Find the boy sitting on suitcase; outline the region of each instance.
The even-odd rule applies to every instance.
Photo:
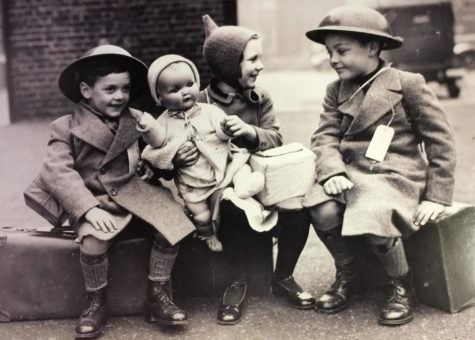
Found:
[[[156,231],[150,258],[148,300],[146,306],[146,317],[149,322],[157,322],[167,325],[179,325],[187,323],[187,314],[172,303],[165,288],[178,252],[178,242],[195,229],[169,191],[161,186],[154,186],[141,179],[136,171],[140,153],[138,144],[141,134],[136,129],[136,124],[129,112],[135,110],[128,107],[128,102],[146,88],[147,67],[122,48],[110,44],[91,49],[63,70],[59,80],[59,87],[63,94],[76,104],[73,113],[55,120],[51,125],[51,135],[40,177],[46,189],[67,211],[71,225],[75,227],[80,245],[80,261],[90,304],[80,316],[76,329],[76,338],[98,337],[103,332],[106,322],[106,294],[108,264],[107,251],[113,239],[127,226],[151,225]]]

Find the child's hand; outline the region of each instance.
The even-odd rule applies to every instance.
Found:
[[[97,207],[94,207],[88,211],[85,215],[85,220],[91,223],[94,228],[99,231],[106,232],[104,233],[112,232],[118,229],[111,214],[105,210],[101,209]]]
[[[254,141],[257,137],[257,133],[253,126],[244,122],[242,119],[235,115],[226,116],[221,123],[224,132],[229,136],[234,138],[239,137],[243,137],[250,141]]]
[[[424,226],[429,220],[436,220],[440,214],[444,211],[445,207],[444,205],[430,201],[425,200],[420,203],[414,220],[414,224]]]
[[[176,168],[180,168],[190,166],[194,164],[197,160],[199,155],[198,149],[194,143],[190,141],[187,141],[180,147],[173,159],[173,163]]]
[[[323,186],[325,192],[329,195],[336,195],[342,193],[343,191],[351,189],[354,185],[347,177],[339,175],[332,177],[325,182]]]
[[[136,172],[142,181],[149,181],[154,175],[154,171],[151,165],[147,162],[141,159],[140,159],[138,163],[137,162]]]
[[[143,112],[142,111],[134,110],[130,110],[130,114],[134,120],[138,123],[140,122],[143,116]]]

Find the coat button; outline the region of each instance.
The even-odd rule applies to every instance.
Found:
[[[100,174],[105,174],[106,170],[104,167],[101,167],[99,171]]]
[[[116,189],[112,189],[111,191],[111,195],[114,196],[116,196],[118,193]]]

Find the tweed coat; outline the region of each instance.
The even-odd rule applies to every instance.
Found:
[[[48,191],[66,210],[72,225],[79,231],[87,223],[83,217],[86,212],[96,206],[106,210],[114,215],[119,224],[130,219],[130,213],[144,220],[153,226],[173,245],[196,229],[184,213],[182,206],[175,201],[167,188],[146,183],[137,176],[134,165],[140,156],[137,142],[141,135],[136,128],[136,123],[127,111],[120,116],[118,131],[114,135],[99,118],[85,107],[78,103],[73,114],[61,117],[51,123],[51,135],[47,148],[47,154],[40,175]],[[121,230],[105,236],[108,240]]]
[[[451,205],[454,182],[455,156],[454,136],[442,108],[437,99],[421,75],[390,68],[377,76],[366,92],[360,90],[351,98],[359,86],[347,81],[336,81],[328,85],[319,125],[311,139],[312,149],[317,154],[316,183],[304,200],[304,205],[310,207],[332,199],[340,201],[346,205],[342,230],[342,235],[350,235],[372,234],[385,237],[406,236],[419,228],[412,223],[420,200],[427,200],[447,205]],[[395,132],[385,159],[381,162],[374,161],[364,156],[377,126],[390,124]],[[328,178],[341,174],[345,175],[354,183],[354,187],[337,196],[329,196],[324,191],[322,185]],[[423,142],[425,153],[422,151],[421,142]]]

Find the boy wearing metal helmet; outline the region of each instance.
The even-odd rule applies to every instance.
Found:
[[[153,229],[155,237],[150,257],[149,274],[149,291],[146,314],[148,321],[156,321],[170,326],[187,323],[186,313],[175,306],[168,295],[165,284],[169,281],[173,264],[178,252],[178,242],[193,231],[194,227],[167,189],[158,185],[153,185],[141,179],[136,170],[140,158],[139,145],[141,134],[135,128],[135,122],[130,113],[133,109],[128,107],[129,100],[138,96],[146,87],[147,67],[122,48],[112,45],[104,45],[92,49],[64,69],[59,78],[59,87],[63,94],[75,104],[73,113],[57,119],[51,123],[51,138],[48,144],[46,157],[40,175],[48,193],[58,201],[68,213],[70,222],[77,232],[80,245],[80,262],[88,296],[89,304],[80,317],[76,329],[76,338],[92,338],[102,334],[106,323],[106,287],[108,283],[108,263],[107,250],[117,235],[125,228],[147,226]]]
[[[317,156],[317,182],[306,196],[304,204],[309,207],[316,232],[333,257],[336,267],[336,280],[317,302],[316,311],[325,314],[336,313],[346,308],[351,297],[365,288],[355,265],[355,256],[346,236],[363,235],[391,279],[391,293],[377,320],[384,325],[400,325],[411,321],[416,300],[412,278],[405,254],[402,239],[416,231],[430,219],[436,219],[446,206],[451,204],[454,184],[455,152],[453,134],[439,102],[421,75],[395,69],[380,58],[380,50],[397,48],[402,45],[402,39],[392,35],[388,23],[383,15],[370,8],[355,6],[344,6],[333,9],[325,16],[318,28],[306,33],[308,38],[327,47],[331,67],[337,72],[339,79],[328,85],[319,125],[311,139],[313,149]],[[421,142],[425,145],[425,156],[422,151]]]

